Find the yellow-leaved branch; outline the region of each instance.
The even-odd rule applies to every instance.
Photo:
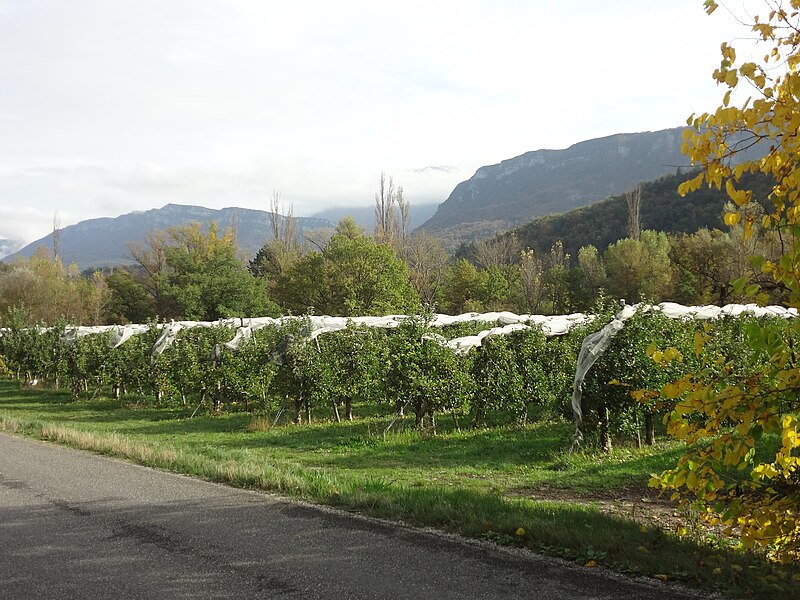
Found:
[[[753,327],[748,330],[748,343],[764,360],[745,374],[706,344],[708,335],[700,332],[695,335],[695,347],[701,366],[696,372],[650,392],[638,392],[634,396],[651,401],[654,396],[671,410],[664,419],[669,435],[686,442],[686,452],[673,469],[654,477],[650,484],[669,492],[674,499],[694,503],[709,522],[725,527],[740,539],[743,547],[760,549],[779,561],[800,560],[800,380],[800,319],[793,319],[779,332],[773,327]],[[756,225],[772,231],[779,242],[778,258],[751,257],[754,266],[764,274],[788,306],[800,307],[800,72],[800,1],[764,0],[764,14],[749,17],[749,28],[764,49],[761,60],[740,62],[734,47],[726,42],[721,45],[721,62],[712,77],[724,91],[720,106],[715,111],[689,117],[682,148],[700,171],[680,186],[682,196],[705,185],[725,189],[732,202],[723,220],[730,226],[743,222],[742,233],[748,236]],[[746,184],[745,174],[764,173],[773,184],[768,198],[756,199]],[[674,357],[667,348],[650,352],[657,364]],[[749,285],[746,290],[757,298],[767,297],[757,285]],[[751,206],[758,200],[767,207],[759,219]],[[712,0],[704,0],[705,11],[712,14],[719,4]],[[733,98],[746,97],[738,104]]]

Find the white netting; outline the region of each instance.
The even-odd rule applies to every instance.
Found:
[[[181,330],[197,327],[229,326],[237,329],[233,338],[220,346],[236,351],[251,338],[253,332],[270,325],[282,326],[297,320],[307,323],[302,334],[309,339],[314,339],[323,334],[343,330],[350,324],[364,327],[397,328],[409,315],[390,315],[379,317],[372,316],[352,317],[312,316],[302,317],[227,319],[216,321],[175,321],[155,326],[162,330],[151,351],[154,357],[164,352],[174,341]],[[574,326],[590,322],[593,317],[580,313],[565,315],[549,316],[525,314],[519,315],[508,312],[492,312],[488,313],[467,313],[455,316],[436,314],[430,323],[431,327],[441,327],[470,322],[499,323],[503,326],[488,329],[473,335],[451,340],[445,343],[459,354],[480,346],[484,338],[491,335],[505,335],[534,326],[539,326],[547,337],[567,334]],[[87,335],[112,332],[111,345],[116,348],[132,337],[150,330],[148,325],[127,325],[119,326],[69,327],[60,338],[67,344]]]
[[[726,316],[739,316],[744,314],[759,317],[793,318],[798,316],[797,309],[778,306],[761,307],[754,304],[731,304],[723,307],[715,306],[686,306],[669,302],[656,305],[640,304],[632,306],[624,306],[611,322],[598,331],[589,335],[583,340],[577,361],[576,370],[573,387],[572,406],[576,427],[573,445],[578,445],[582,439],[582,433],[580,427],[583,416],[581,401],[582,397],[582,384],[586,374],[599,357],[605,352],[612,340],[624,327],[624,322],[637,314],[651,311],[658,312],[671,319],[695,320],[717,319]]]
[[[582,404],[582,384],[589,369],[605,351],[613,339],[624,327],[625,322],[636,314],[649,311],[658,312],[671,319],[706,320],[729,316],[749,315],[759,317],[793,318],[798,316],[797,310],[776,306],[760,307],[754,304],[732,304],[724,306],[686,306],[669,302],[656,305],[640,304],[624,307],[608,325],[588,336],[583,340],[577,361],[573,386],[572,407],[576,423],[575,444],[582,439],[580,424],[583,417]],[[301,335],[306,339],[314,339],[323,334],[343,330],[350,324],[367,327],[394,328],[409,316],[404,315],[391,315],[382,317],[366,316],[349,318],[324,316],[269,318],[226,319],[212,322],[181,321],[155,326],[163,330],[152,350],[153,359],[169,347],[183,328],[227,326],[237,329],[234,338],[214,348],[217,356],[223,347],[235,352],[249,341],[254,331],[269,325],[283,325],[299,320],[307,324]],[[535,326],[540,327],[545,336],[549,337],[567,334],[573,327],[591,322],[594,317],[580,313],[551,316],[523,314],[519,315],[508,312],[491,312],[487,313],[467,313],[455,316],[440,314],[435,315],[429,324],[434,328],[469,322],[497,323],[501,324],[472,335],[449,340],[435,334],[425,336],[453,349],[457,354],[465,353],[480,346],[486,337],[494,335],[506,335]],[[67,345],[86,335],[110,332],[109,342],[112,347],[118,347],[132,337],[150,330],[148,325],[127,325],[121,326],[71,327],[66,329],[60,339]],[[295,337],[291,335],[272,353],[274,362],[281,362],[286,349]]]

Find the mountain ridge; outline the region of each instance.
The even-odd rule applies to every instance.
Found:
[[[689,163],[681,151],[683,126],[663,130],[632,133],[620,133],[579,142],[561,150],[545,149],[530,151],[495,164],[480,167],[471,178],[458,184],[450,195],[439,207],[435,215],[419,228],[443,239],[453,245],[513,228],[540,216],[565,212],[632,189],[641,182],[654,180]]]
[[[113,217],[101,217],[85,220],[58,230],[59,254],[65,264],[76,263],[81,270],[96,268],[129,265],[133,263],[128,247],[130,243],[142,242],[148,232],[196,222],[207,225],[214,221],[223,229],[236,226],[237,242],[240,253],[253,256],[263,244],[271,238],[270,213],[260,210],[231,207],[220,209],[210,209],[200,206],[169,203],[160,208],[136,211]],[[53,248],[53,234],[51,233],[6,257],[4,261],[12,261],[16,258],[30,258],[40,247]],[[327,220],[308,217],[296,217],[299,235],[311,230],[334,227],[333,223]]]

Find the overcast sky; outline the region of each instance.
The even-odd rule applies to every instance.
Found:
[[[381,171],[393,176],[412,203],[443,202],[457,183],[470,177],[478,167],[541,148],[563,148],[583,140],[623,132],[655,130],[682,125],[691,113],[717,107],[722,94],[709,76],[719,63],[719,44],[745,32],[723,9],[707,17],[699,0],[484,0],[323,1],[139,0],[0,0],[0,237],[30,242],[52,231],[55,214],[62,227],[89,218],[160,207],[171,202],[219,208],[233,206],[265,209],[274,190],[302,216],[330,206],[372,205]]]

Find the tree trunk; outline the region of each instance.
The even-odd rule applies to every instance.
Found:
[[[424,427],[424,411],[423,402],[421,398],[415,399],[414,409],[415,407],[415,422],[417,430],[422,430]]]
[[[396,403],[396,413],[398,417],[404,417],[404,409],[405,405],[399,399]]]
[[[430,427],[433,435],[436,435],[436,427],[435,412],[432,408],[428,413]]]
[[[524,428],[527,424],[527,420],[529,409],[528,404],[525,404],[525,405],[520,415],[520,426]]]
[[[221,384],[218,382],[216,385],[213,397],[213,410],[215,413],[220,411],[221,401]]]
[[[310,398],[306,397],[305,401],[305,405],[306,419],[307,424],[311,424],[312,420],[312,409],[310,401]]]
[[[296,398],[294,402],[295,415],[293,421],[296,424],[302,424],[302,413],[303,399],[301,395],[300,397]]]
[[[655,441],[654,426],[654,415],[649,411],[645,413],[645,443],[650,446],[654,445]]]
[[[473,428],[478,428],[482,426],[484,421],[485,415],[485,406],[481,400],[479,400],[473,404],[472,411],[472,416],[471,423]]]
[[[345,418],[349,421],[353,422],[352,403],[352,399],[349,397],[345,397]]]
[[[120,398],[120,385],[115,383],[112,387],[112,395],[115,400],[119,400]]]
[[[601,417],[600,420],[600,447],[603,452],[610,453],[612,448],[609,419],[609,411],[607,407],[600,410]]]

